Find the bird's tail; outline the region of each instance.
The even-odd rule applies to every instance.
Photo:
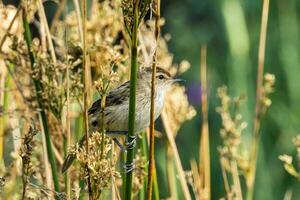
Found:
[[[72,154],[68,154],[66,157],[62,166],[62,173],[65,173],[69,168],[73,162],[76,158],[76,153],[70,153]],[[84,135],[78,143],[78,146],[81,147],[82,147],[83,144],[85,139],[85,137]]]
[[[62,166],[62,173],[65,173],[71,165],[75,159],[76,158],[76,154],[68,154],[65,160],[64,161],[63,165]]]
[[[76,158],[76,154],[74,153],[70,154],[68,154],[62,166],[62,173],[65,173],[71,165]],[[126,148],[123,147],[118,140],[114,137],[113,136],[116,135],[125,135],[129,132],[127,131],[107,131],[106,134],[112,136],[113,138],[113,139],[116,143],[121,149],[124,152],[126,152]],[[78,146],[81,147],[84,145],[85,140],[85,136],[84,135],[78,143]]]

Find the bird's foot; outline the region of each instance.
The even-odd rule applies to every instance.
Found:
[[[131,136],[126,137],[125,144],[127,148],[128,149],[132,149],[136,146],[136,142],[137,136],[135,135]]]

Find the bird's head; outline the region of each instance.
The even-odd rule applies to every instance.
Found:
[[[156,67],[156,74],[155,78],[156,90],[162,90],[166,91],[173,83],[180,82],[184,82],[184,80],[182,79],[172,77],[170,73],[164,69],[160,67]],[[146,68],[145,68],[139,72],[138,76],[139,80],[144,81],[150,86],[151,86],[152,74],[152,68],[150,67]]]

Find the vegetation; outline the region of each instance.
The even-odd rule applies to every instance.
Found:
[[[40,0],[24,0],[16,7],[0,2],[0,193],[1,199],[205,199],[297,199],[300,195],[299,185],[300,175],[300,140],[296,129],[299,120],[297,67],[298,63],[297,10],[292,6],[300,4],[290,0],[287,4],[277,1],[278,13],[274,14],[274,3],[267,0],[250,3],[237,0],[215,1],[204,4],[193,1],[186,6],[201,8],[204,20],[218,19],[224,34],[213,32],[213,22],[201,23],[208,30],[205,34],[201,28],[193,27],[194,31],[200,30],[200,36],[190,32],[189,25],[181,20],[198,12],[191,8],[191,12],[185,10],[177,0],[169,4],[161,0],[73,1],[55,1],[55,10],[44,9],[49,4]],[[135,136],[134,130],[137,72],[144,67],[152,67],[154,81],[157,65],[170,72],[172,76],[182,76],[187,78],[186,85],[175,84],[170,90],[165,100],[165,107],[154,131],[153,109],[149,112],[150,128]],[[127,136],[119,138],[128,151],[124,152],[105,134],[105,123],[97,132],[89,133],[88,108],[96,99],[101,98],[101,109],[104,109],[109,90],[130,79],[129,129]],[[66,173],[61,173],[62,163],[67,153],[76,155],[76,161]],[[275,44],[273,28],[278,16],[280,40]],[[84,134],[84,146],[76,144]],[[178,12],[172,12],[172,6],[178,6]],[[175,53],[175,58],[168,48],[168,43]],[[255,11],[256,15],[252,20],[250,11]],[[279,53],[280,63],[277,57],[271,53]],[[53,11],[55,16],[50,20],[49,16]],[[174,38],[169,42],[171,36],[167,32],[171,32]],[[152,93],[152,109],[154,100],[154,93]],[[291,40],[289,33],[295,34]],[[194,23],[192,18],[186,22]],[[152,91],[155,84],[152,80]],[[293,53],[286,53],[287,49]]]

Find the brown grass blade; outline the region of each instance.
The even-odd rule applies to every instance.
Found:
[[[255,115],[253,132],[252,149],[250,160],[250,168],[249,173],[246,178],[246,182],[248,190],[247,195],[247,199],[253,199],[255,177],[258,152],[259,140],[259,135],[261,116],[261,101],[263,86],[263,76],[264,70],[265,52],[266,45],[267,27],[268,22],[269,4],[269,0],[264,0],[263,3],[261,23],[261,28],[259,45],[258,56],[258,62],[257,79],[256,98]]]
[[[156,47],[153,57],[152,69],[151,90],[151,97],[150,118],[150,131],[149,160],[148,175],[147,196],[146,196],[148,200],[151,200],[152,198],[153,181],[154,177],[155,170],[154,149],[154,143],[155,145],[154,136],[154,118],[155,100],[154,102],[155,96],[155,82],[156,72],[157,52],[157,44]],[[160,0],[156,0],[156,10],[155,27],[154,36],[155,34],[156,45],[158,42],[160,31],[160,27],[159,23],[160,17]]]
[[[200,195],[205,199],[210,199],[211,197],[210,192],[211,194],[210,187],[210,157],[209,136],[208,115],[207,89],[207,55],[207,46],[203,45],[201,49],[201,60],[200,69],[201,75],[200,73],[201,81],[201,100],[202,116],[202,120],[201,137],[200,142],[199,163],[199,168],[200,172],[199,172],[201,179],[203,182],[203,187],[204,195],[206,196]]]
[[[189,191],[183,168],[181,162],[176,144],[174,139],[174,135],[171,131],[171,129],[166,113],[163,111],[161,115],[165,131],[172,150],[174,154],[174,156],[176,167],[178,172],[179,180],[181,185],[185,200],[191,200],[191,196]]]
[[[54,48],[50,31],[47,20],[44,8],[42,1],[43,0],[38,0],[37,2],[39,13],[40,11],[41,21],[44,25],[45,30],[46,32],[48,44],[48,48],[50,52],[51,57],[54,64],[54,66],[57,62],[57,61]]]

